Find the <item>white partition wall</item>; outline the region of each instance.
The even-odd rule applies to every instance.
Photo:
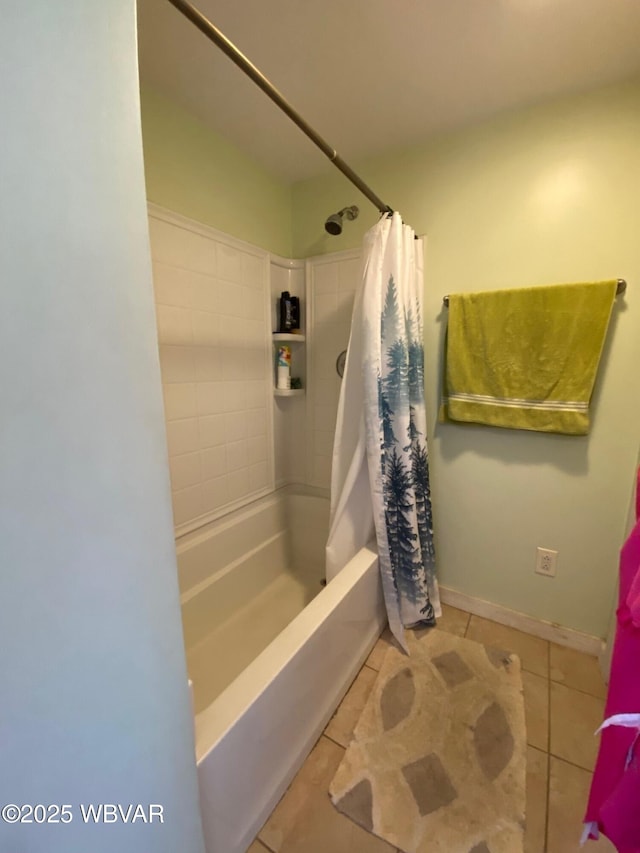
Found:
[[[49,823],[0,820],[0,850],[36,853],[141,853],[201,853],[203,848],[194,757],[193,729],[182,642],[144,193],[136,59],[134,0],[105,2],[32,0],[3,6],[0,31],[2,130],[0,137],[0,400],[0,686],[0,804],[66,806],[65,819]],[[148,819],[151,805],[156,806],[154,822],[83,821],[80,806],[140,804]]]

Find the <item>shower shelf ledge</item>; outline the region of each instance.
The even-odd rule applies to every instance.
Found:
[[[279,389],[275,388],[274,391],[274,395],[277,396],[289,397],[292,396],[302,396],[305,392],[305,388],[295,389]]]
[[[293,342],[305,342],[305,334],[279,333],[273,333],[272,338],[274,341]]]

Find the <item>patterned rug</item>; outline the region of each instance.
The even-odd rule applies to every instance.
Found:
[[[526,732],[519,658],[513,655],[435,629],[407,632],[411,656],[391,647],[355,730],[354,737],[330,785],[330,797],[337,808],[360,825],[406,853],[523,853],[526,757]]]

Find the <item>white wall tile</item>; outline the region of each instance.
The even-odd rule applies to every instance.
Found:
[[[194,350],[196,374],[196,380],[200,383],[222,381],[227,378],[225,371],[223,356],[225,351],[219,347],[198,347]]]
[[[163,383],[170,383],[174,382],[187,383],[194,382],[196,377],[195,372],[195,367],[193,347],[179,346],[161,345],[159,349],[162,379]]]
[[[317,378],[316,383],[316,394],[315,399],[318,404],[331,406],[337,413],[341,382],[337,372],[334,370],[333,376],[328,379]]]
[[[251,493],[251,485],[249,477],[249,472],[247,468],[242,468],[227,475],[227,479],[228,497],[230,502],[239,500],[245,497]]]
[[[328,325],[330,326],[336,323],[338,315],[338,293],[327,292],[327,293],[316,294],[314,302],[314,320],[316,324]]]
[[[219,279],[217,285],[220,295],[220,302],[219,311],[223,315],[239,317],[243,317],[245,313],[246,293],[246,288],[242,285],[236,282]]]
[[[226,441],[225,420],[225,415],[220,414],[202,417],[198,419],[200,444],[201,448],[207,448],[219,445],[224,445]]]
[[[220,243],[217,246],[217,256],[218,262],[217,273],[219,278],[232,282],[239,283],[242,281],[242,277],[243,257],[245,253]]]
[[[316,405],[314,408],[314,429],[334,431],[337,413],[337,408],[327,405]]]
[[[156,304],[172,305],[182,307],[191,307],[193,298],[190,272],[158,262],[153,262],[153,279]]]
[[[227,471],[226,462],[226,449],[224,445],[221,445],[201,451],[202,469],[202,479],[207,480],[224,476]]]
[[[244,354],[245,376],[246,380],[258,380],[263,378],[265,374],[265,361],[266,359],[264,347],[257,348],[247,348]]]
[[[248,413],[242,411],[224,415],[224,428],[225,442],[230,443],[247,437],[248,433]]]
[[[308,465],[311,481],[314,485],[325,487],[330,486],[330,473],[333,442],[341,382],[336,372],[336,361],[340,353],[346,349],[348,344],[355,291],[359,283],[360,273],[360,258],[344,258],[327,264],[321,260],[311,261],[311,270],[309,296],[314,324],[312,331],[312,356],[309,383],[311,421],[309,439]]]
[[[170,457],[192,452],[199,450],[199,442],[197,418],[181,419],[167,422],[167,434],[168,452]]]
[[[334,433],[335,432],[322,430],[315,430],[314,435],[314,453],[320,455],[331,457],[333,451]]]
[[[265,345],[265,325],[263,320],[250,320],[248,319],[244,321],[245,342],[248,347],[261,347],[264,353],[266,348]]]
[[[336,364],[338,353],[332,348],[326,346],[314,355],[314,364],[315,368],[314,375],[315,379],[330,379],[333,375],[337,375],[336,370]]]
[[[221,298],[215,277],[194,273],[190,273],[190,293],[192,302],[191,307],[200,310],[218,312],[220,308]]]
[[[253,380],[246,382],[246,405],[247,409],[264,408],[267,401],[267,385],[265,380]]]
[[[266,306],[263,292],[248,288],[248,291],[245,304],[245,318],[259,321],[264,328]]]
[[[224,375],[225,379],[235,382],[241,382],[247,379],[247,353],[245,348],[237,343],[232,347],[226,347],[222,349],[222,359]]]
[[[345,319],[349,317],[349,322],[352,315],[355,295],[354,291],[342,290],[337,295],[337,301],[336,310],[338,317],[340,317],[344,323]]]
[[[342,260],[338,265],[338,292],[356,291],[360,283],[362,264],[361,260],[359,259]]]
[[[177,491],[202,482],[202,476],[200,462],[200,454],[197,452],[175,456],[171,456],[169,462],[172,490]]]
[[[191,229],[186,223],[172,223],[151,215],[150,222],[155,299],[175,521],[178,526],[211,513],[222,514],[226,505],[251,498],[251,494],[274,485],[271,464],[272,432],[267,407],[272,405],[271,387],[264,376],[272,354],[266,343],[271,330],[265,304],[269,287],[267,253],[246,251],[221,238]]]
[[[191,315],[190,310],[184,308],[159,304],[156,308],[156,314],[159,344],[163,344],[183,346],[190,346],[193,342]]]
[[[208,513],[216,511],[220,509],[230,502],[227,485],[227,475],[205,481],[202,486],[204,512]]]
[[[263,408],[250,410],[246,413],[247,435],[250,437],[265,434],[267,433],[267,411]]]
[[[313,475],[314,479],[314,484],[323,488],[330,488],[331,482],[331,457],[324,455],[314,455]]]
[[[198,414],[202,416],[220,413],[224,411],[224,382],[199,382],[197,385],[197,398]]]
[[[266,281],[264,260],[246,252],[242,254],[242,283],[251,289],[259,291],[263,294]],[[264,297],[262,297],[262,302],[264,305]]]
[[[182,490],[173,492],[172,496],[174,519],[174,523],[176,526],[192,520],[203,514],[204,510],[203,503],[203,494],[202,485],[199,484]]]
[[[229,412],[244,411],[247,407],[247,391],[245,387],[247,383],[243,382],[223,382],[223,412]]]
[[[247,466],[248,462],[247,439],[240,439],[242,440],[232,442],[226,444],[226,468],[227,472],[231,472]]]
[[[220,344],[220,316],[212,311],[206,311],[192,310],[193,342],[196,346],[215,346]]]
[[[269,484],[270,477],[268,464],[265,461],[254,465],[249,468],[249,480],[251,491],[257,491],[266,488]]]
[[[171,420],[194,417],[197,413],[196,383],[171,383],[163,386],[165,416],[167,421]]]
[[[329,292],[337,292],[338,288],[338,274],[337,265],[334,263],[318,262],[313,267],[313,290],[316,295],[323,294]]]
[[[211,240],[185,228],[151,217],[150,222],[150,237],[152,256],[154,260],[176,267],[188,269],[209,274],[215,274],[216,270],[215,255],[215,243]]]
[[[268,456],[267,438],[265,434],[260,436],[255,436],[247,440],[247,460],[250,465],[267,460]]]

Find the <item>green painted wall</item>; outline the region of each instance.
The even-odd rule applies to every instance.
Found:
[[[537,617],[600,636],[606,633],[640,432],[640,84],[631,83],[521,111],[439,138],[430,144],[353,165],[374,190],[426,239],[425,269],[425,340],[427,403],[430,417],[430,457],[441,584]],[[567,437],[479,427],[436,424],[443,333],[446,319],[441,296],[451,292],[625,276],[630,285],[626,299],[617,302],[595,394],[593,427],[589,437]],[[300,257],[359,246],[364,231],[377,220],[377,211],[337,172],[293,186],[293,254]],[[346,224],[341,238],[325,237],[322,224],[328,214],[351,202],[359,204],[362,213],[356,222]],[[533,574],[537,545],[559,550],[557,578],[551,580]]]
[[[142,125],[147,197],[150,201],[280,255],[292,255],[291,202],[291,188],[287,183],[276,178],[214,131],[207,127],[188,112],[147,86],[143,86],[141,92]]]

